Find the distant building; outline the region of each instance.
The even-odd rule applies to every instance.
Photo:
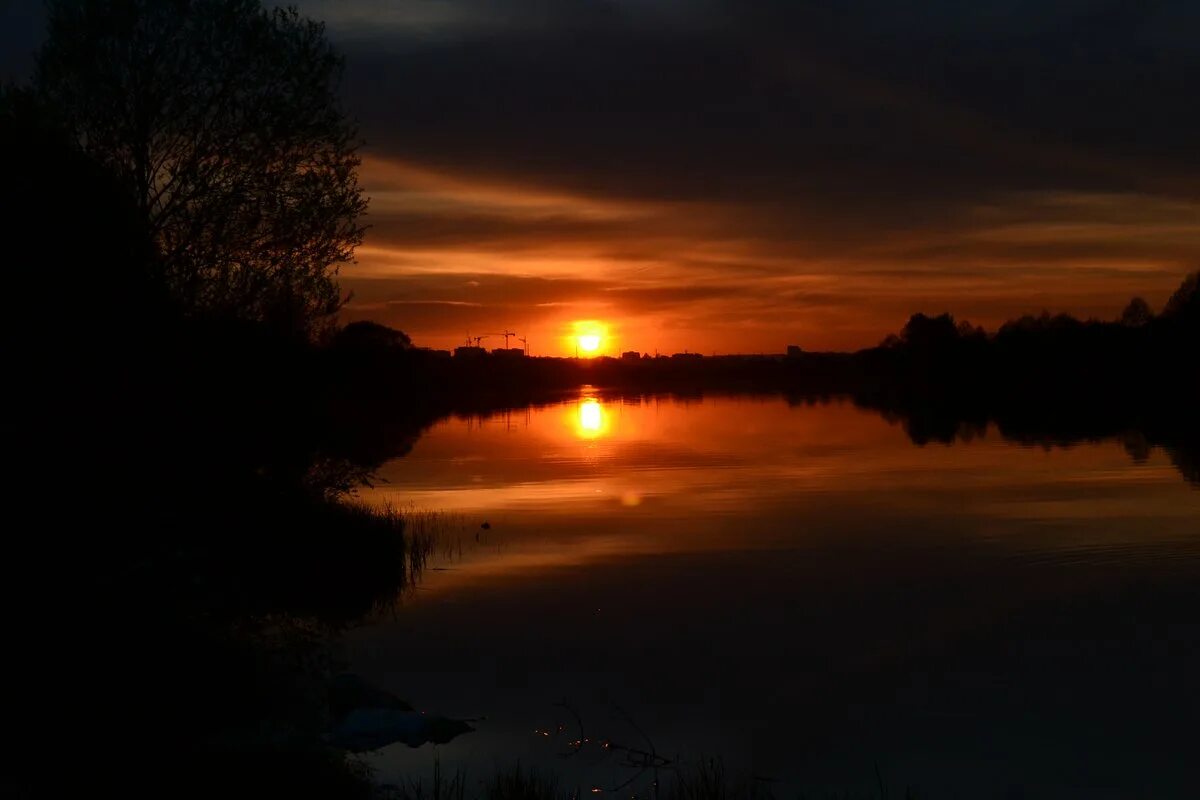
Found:
[[[505,358],[521,358],[525,357],[525,351],[521,348],[496,348],[492,350],[492,355]]]
[[[621,361],[640,361],[642,357],[638,351],[626,351],[621,354]]]
[[[454,357],[464,359],[475,359],[484,357],[486,354],[486,350],[478,346],[461,346],[454,349]]]
[[[803,354],[802,348],[796,345],[787,345],[786,357],[790,359],[798,358]]]
[[[423,347],[419,348],[415,348],[421,353],[430,357],[441,358],[450,358],[452,354],[449,350],[426,348],[428,347]]]
[[[699,360],[703,358],[703,354],[698,353],[683,352],[685,353],[676,353],[671,356],[671,360]]]

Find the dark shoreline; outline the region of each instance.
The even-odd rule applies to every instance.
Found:
[[[968,373],[946,364],[924,364],[914,377],[912,355],[880,348],[853,354],[810,354],[798,358],[740,357],[625,362],[617,359],[477,358],[464,362],[416,350],[384,355],[373,365],[360,364],[331,381],[337,389],[332,401],[347,441],[362,441],[392,425],[391,454],[385,436],[372,439],[381,447],[368,460],[374,469],[391,455],[403,455],[427,427],[446,417],[481,417],[531,406],[542,406],[577,398],[584,389],[602,399],[666,396],[701,400],[706,395],[782,396],[793,405],[842,399],[901,424],[914,444],[949,443],[992,427],[1007,440],[1030,445],[1061,446],[1120,437],[1136,459],[1140,447],[1163,446],[1189,482],[1200,484],[1200,422],[1193,410],[1200,405],[1200,370],[1174,374],[1157,383],[1096,382],[1096,371],[1065,370],[1050,380],[1054,367],[1048,364],[1020,379],[975,370]]]

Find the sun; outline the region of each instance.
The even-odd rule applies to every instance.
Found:
[[[593,357],[604,354],[611,345],[608,324],[597,320],[581,320],[571,323],[571,332],[567,342],[570,348],[579,356]]]

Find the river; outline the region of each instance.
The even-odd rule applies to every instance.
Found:
[[[1008,441],[992,426],[963,429],[952,443],[915,444],[900,422],[846,402],[795,402],[779,396],[621,397],[585,389],[558,404],[438,422],[405,455],[384,465],[367,501],[443,511],[457,518],[457,542],[395,610],[348,635],[345,656],[354,670],[426,710],[477,719],[476,731],[435,749],[391,746],[368,757],[384,782],[430,772],[435,754],[444,770],[465,769],[469,780],[516,762],[561,774],[562,785],[607,795],[645,796],[655,772],[633,765],[651,751],[674,764],[717,755],[730,771],[753,776],[781,797],[823,792],[919,789],[922,797],[1193,797],[1200,793],[1200,776],[1191,765],[1200,710],[1200,491],[1163,449],[1146,445],[1136,434],[1070,443]]]

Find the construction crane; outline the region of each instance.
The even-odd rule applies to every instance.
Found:
[[[516,340],[523,344],[523,349],[524,355],[528,356],[528,346],[526,337],[518,337]]]
[[[466,346],[470,347],[474,341],[474,347],[480,347],[480,342],[484,339],[491,335],[486,335],[471,337],[468,331],[466,342]]]
[[[488,334],[488,336],[503,336],[505,340],[505,344],[504,345],[505,349],[508,349],[509,339],[511,337],[516,337],[516,333],[506,330],[500,333]]]

